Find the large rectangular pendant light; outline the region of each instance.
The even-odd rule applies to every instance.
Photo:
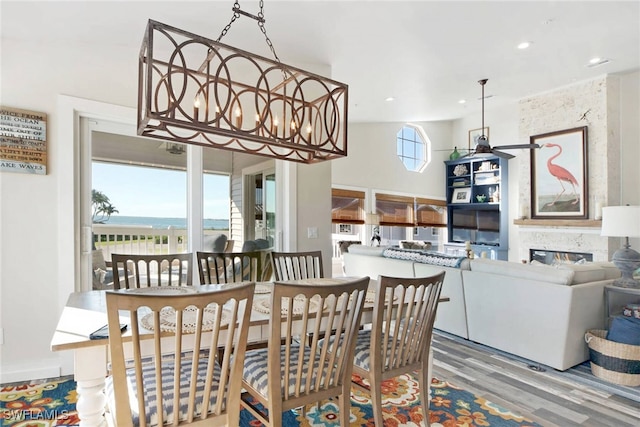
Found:
[[[139,57],[138,128],[139,135],[177,142],[216,148],[305,163],[312,163],[347,156],[347,121],[348,85],[260,56],[221,43],[153,20],[149,20]]]

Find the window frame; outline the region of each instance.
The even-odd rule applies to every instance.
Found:
[[[424,171],[431,161],[431,143],[426,133],[422,127],[411,123],[406,123],[396,134],[396,155],[407,171],[420,173]],[[413,156],[404,155],[404,147],[406,143],[413,143]],[[413,140],[404,138],[404,133],[408,127],[414,132],[415,137]],[[422,159],[419,159],[416,155],[416,145],[422,145]],[[406,161],[411,160],[417,165],[412,169],[409,168]]]

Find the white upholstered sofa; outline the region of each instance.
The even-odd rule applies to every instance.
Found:
[[[479,258],[472,260],[462,259],[456,267],[429,264],[412,260],[390,258],[382,255],[385,249],[362,246],[351,246],[343,256],[345,276],[368,275],[373,278],[382,275],[406,277],[428,276],[442,270],[446,271],[442,294],[451,300],[439,305],[435,328],[518,356],[531,361],[560,370],[564,370],[590,359],[584,339],[587,329],[604,329],[604,286],[620,272],[610,263],[594,263],[556,266],[525,264]]]

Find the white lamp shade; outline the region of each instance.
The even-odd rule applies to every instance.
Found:
[[[365,223],[371,225],[378,225],[380,224],[379,219],[379,215],[375,213],[367,213],[366,216]]]
[[[601,235],[613,237],[640,237],[640,206],[616,206],[612,207],[602,207],[602,222]]]

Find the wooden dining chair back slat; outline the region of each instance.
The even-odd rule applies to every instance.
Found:
[[[166,292],[172,288],[152,288],[143,293],[138,290],[107,291],[106,296],[111,364],[111,374],[105,383],[109,411],[117,427],[181,425],[238,426],[240,403],[242,371],[255,283],[232,284],[212,291]],[[129,332],[121,334],[119,325],[125,312],[130,316]]]
[[[246,281],[262,281],[262,258],[260,252],[197,252],[196,255],[200,280],[200,284],[209,284],[236,283]]]
[[[295,252],[272,252],[273,268],[276,280],[280,281],[319,278],[324,277],[322,258],[322,251],[317,251]]]
[[[359,328],[369,277],[359,279],[320,281],[314,285],[275,281],[270,301],[270,348],[255,350],[246,353],[243,377],[243,387],[246,391],[241,401],[242,405],[266,426],[278,427],[282,425],[282,412],[333,397],[338,397],[341,426],[349,426],[351,375],[354,338]],[[267,415],[254,405],[254,399],[267,409]],[[340,352],[331,351],[334,345],[342,348]],[[314,337],[310,340],[304,339],[309,333]],[[279,342],[283,345],[272,345]]]
[[[193,278],[193,253],[179,253],[175,254],[144,255],[128,254],[111,254],[114,283],[114,289],[121,289],[142,288],[156,286],[191,286]]]
[[[382,382],[400,375],[418,373],[419,390],[425,425],[429,426],[428,418],[430,374],[429,361],[433,328],[445,272],[428,277],[404,278],[380,276],[376,284],[372,326],[370,330],[363,330],[358,333],[354,354],[354,387],[370,394],[375,421],[375,425],[383,425],[381,396],[382,390]],[[366,386],[358,377],[366,379],[370,386]]]

